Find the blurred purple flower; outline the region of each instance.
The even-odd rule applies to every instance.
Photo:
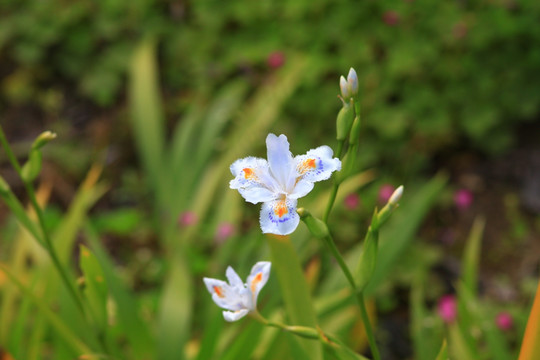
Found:
[[[463,211],[464,210],[468,209],[471,205],[473,201],[473,196],[472,192],[466,189],[458,189],[454,194],[454,203],[458,209]]]
[[[358,194],[354,193],[351,193],[345,197],[344,202],[345,207],[349,210],[354,210],[358,208],[359,204],[359,198]]]
[[[400,21],[400,16],[397,12],[393,11],[389,10],[391,11],[387,11],[383,14],[382,18],[385,23],[390,26],[394,26],[398,24]]]
[[[504,331],[510,330],[513,326],[513,317],[507,312],[500,312],[496,317],[496,324],[498,328]]]
[[[195,213],[190,211],[186,211],[182,213],[181,213],[179,217],[178,222],[181,227],[186,227],[192,225],[193,225],[198,221],[197,217]]]
[[[385,204],[386,204],[394,192],[396,188],[392,185],[388,184],[385,184],[380,187],[378,195],[378,199],[380,203]]]
[[[285,61],[285,57],[284,53],[279,51],[275,51],[275,52],[270,53],[267,58],[267,64],[270,68],[275,69],[276,69],[284,65]]]
[[[455,322],[457,315],[457,303],[456,299],[454,295],[445,295],[440,298],[438,302],[437,311],[439,315],[445,323],[449,324]]]
[[[221,243],[225,241],[229,238],[234,235],[235,231],[235,227],[233,224],[226,222],[222,222],[224,223],[219,224],[215,234],[215,241],[219,243]]]

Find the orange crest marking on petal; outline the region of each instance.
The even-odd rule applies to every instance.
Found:
[[[307,173],[306,172],[316,168],[316,160],[312,158],[310,158],[305,160],[299,165],[298,170],[300,173],[301,174]]]
[[[249,168],[244,168],[243,170],[244,174],[244,178],[250,180],[256,180],[257,178],[253,169]]]
[[[259,272],[254,278],[252,281],[251,286],[251,291],[254,293],[258,284],[261,282],[262,278],[262,273]]]
[[[218,297],[223,298],[224,298],[224,296],[222,288],[219,286],[213,286],[213,289],[215,293],[216,293]]]
[[[275,207],[274,210],[274,214],[281,218],[286,214],[288,213],[288,210],[287,205],[285,201],[279,201]]]

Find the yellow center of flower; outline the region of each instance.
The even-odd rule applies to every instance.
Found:
[[[280,218],[284,216],[284,215],[288,213],[288,209],[285,200],[284,202],[283,200],[278,202],[274,209],[274,214],[278,216]]]
[[[312,158],[302,161],[302,163],[298,166],[298,170],[300,174],[303,174],[307,172],[316,168],[316,160]]]
[[[256,180],[257,178],[253,169],[249,168],[244,168],[243,170],[244,174],[244,178],[250,180]]]
[[[254,293],[258,284],[261,282],[262,278],[262,273],[258,273],[252,281],[251,285],[251,289],[252,293]]]
[[[222,288],[218,286],[213,286],[213,289],[215,293],[216,293],[218,297],[223,298],[224,298],[224,296]]]

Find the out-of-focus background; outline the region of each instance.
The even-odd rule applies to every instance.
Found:
[[[209,185],[210,198],[218,188],[227,193],[229,163],[216,165],[216,159],[235,160],[220,154],[265,156],[264,140],[268,132],[287,134],[294,155],[326,143],[335,148],[335,117],[340,108],[338,79],[354,66],[359,77],[362,117],[358,171],[370,170],[370,181],[339,200],[330,222],[341,248],[350,249],[363,233],[374,206],[381,206],[395,187],[404,183],[409,203],[432,177],[448,179],[419,220],[408,249],[400,255],[376,295],[386,359],[413,357],[408,315],[410,284],[419,263],[426,264],[426,307],[433,310],[442,295],[455,292],[455,280],[460,277],[463,249],[475,218],[486,219],[479,268],[479,294],[498,310],[514,313],[515,331],[505,334],[515,346],[519,342],[538,270],[540,247],[540,3],[534,0],[454,1],[401,0],[387,1],[308,0],[284,1],[63,1],[59,0],[15,1],[0,1],[0,121],[17,156],[23,161],[34,138],[45,129],[59,134],[44,150],[44,165],[36,186],[50,186],[46,218],[51,230],[61,223],[92,163],[102,167],[103,193],[87,211],[88,221],[132,290],[140,296],[143,311],[154,312],[167,270],[164,241],[158,240],[160,218],[167,218],[179,233],[197,223],[188,263],[198,288],[201,276],[223,274],[224,265],[238,262],[229,248],[218,260],[214,255],[229,240],[245,245],[244,234],[257,232],[258,207],[242,203],[236,193],[206,200],[197,184],[210,182],[212,166],[223,166],[218,185]],[[144,128],[140,102],[156,100],[162,107],[163,143],[158,144],[166,158],[181,158],[166,192],[157,184],[169,175],[165,160],[153,166]],[[150,59],[154,59],[159,91],[148,88],[148,99],[137,90],[143,66],[134,57],[143,42],[151,43]],[[0,203],[0,261],[8,262],[18,227],[6,207]],[[23,185],[0,151],[0,173],[24,201]],[[245,137],[235,136],[255,122],[259,124]],[[225,203],[234,198],[236,211],[231,215]],[[315,250],[306,253],[306,264],[316,258]],[[249,151],[231,151],[249,141]],[[245,270],[258,259],[242,259]],[[163,205],[172,193],[176,204]],[[72,241],[84,241],[86,235],[80,233]],[[158,176],[151,167],[162,167]],[[194,338],[201,328],[197,322]],[[183,145],[166,147],[169,142]]]

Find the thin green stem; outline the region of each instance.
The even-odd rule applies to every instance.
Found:
[[[327,223],[329,216],[336,198],[337,192],[339,187],[339,183],[335,180],[333,185],[328,203],[323,216],[323,222]],[[338,140],[338,145],[336,153],[336,158],[341,158],[342,153],[345,142],[344,140],[340,140],[339,142]]]
[[[356,286],[354,278],[347,265],[344,259],[341,255],[330,234],[322,239],[324,239],[326,245],[332,253],[334,257],[337,261],[344,274],[355,293],[356,293]]]
[[[345,141],[344,140],[340,140],[339,142],[338,140],[338,147],[336,153],[336,157],[341,158],[342,153]]]
[[[31,183],[23,180],[21,167],[8,142],[2,127],[0,125],[0,140],[8,158],[14,168],[23,181],[24,186],[30,200],[32,206],[37,215],[43,238],[45,245],[54,265],[61,277],[61,278],[80,311],[85,317],[85,310],[81,300],[77,293],[73,284],[64,270],[60,262],[47,231],[45,225],[43,212],[37,201],[34,189]]]
[[[334,256],[348,281],[354,295],[359,306],[361,316],[368,339],[370,347],[374,360],[380,360],[380,354],[375,339],[373,331],[367,312],[363,292],[358,291],[353,276],[334,242],[332,237],[329,235],[324,238],[325,243]]]
[[[338,184],[337,181],[334,181],[329,200],[328,201],[327,206],[323,215],[323,219],[322,219],[324,223],[327,223],[331,211],[336,198],[339,186],[339,182]]]
[[[374,359],[379,360],[381,359],[377,344],[375,339],[373,330],[368,315],[364,297],[363,292],[357,292],[356,297],[360,307],[361,315],[364,325],[370,346],[371,351]]]
[[[3,147],[10,162],[18,174],[20,175],[22,170],[13,152],[10,147],[6,137],[5,136],[2,126],[0,124],[0,143],[1,141]]]
[[[51,239],[46,228],[43,210],[38,203],[34,188],[31,182],[25,180],[22,174],[22,169],[8,142],[2,127],[0,125],[0,141],[5,151],[10,162],[19,176],[22,180],[32,206],[37,216],[44,243],[42,243],[45,247],[54,265],[70,295],[81,313],[84,321],[88,322],[88,320],[84,305],[76,289],[74,284],[69,277],[62,265],[54,247]],[[108,347],[104,338],[98,332],[97,337],[101,347],[106,350]],[[40,238],[35,239],[41,244]]]

